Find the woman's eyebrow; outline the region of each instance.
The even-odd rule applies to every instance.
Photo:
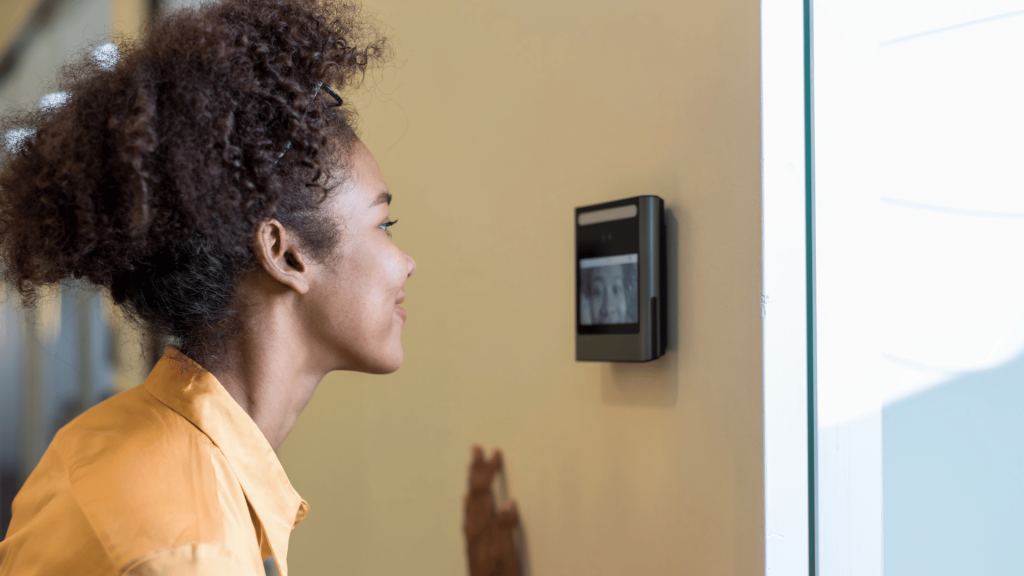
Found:
[[[375,200],[369,207],[373,207],[383,203],[390,205],[392,199],[392,195],[386,190],[381,192]]]

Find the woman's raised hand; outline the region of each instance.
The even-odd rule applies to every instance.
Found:
[[[514,500],[507,500],[497,509],[491,486],[495,476],[503,467],[501,450],[495,450],[490,460],[486,459],[483,449],[479,446],[473,446],[473,455],[469,470],[469,489],[464,501],[464,527],[470,576],[520,576],[520,561],[514,533],[519,524],[518,511]]]

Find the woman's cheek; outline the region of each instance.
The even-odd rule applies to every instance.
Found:
[[[379,255],[373,281],[376,286],[376,291],[382,307],[388,311],[389,316],[394,310],[403,279],[400,258],[396,257],[390,250]]]
[[[383,269],[384,275],[395,292],[403,285],[407,274],[405,262],[400,251],[392,245],[392,249],[388,250],[384,258],[385,262]]]

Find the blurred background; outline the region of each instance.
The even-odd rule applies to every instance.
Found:
[[[7,533],[12,499],[60,427],[95,403],[141,382],[163,349],[159,340],[123,320],[103,293],[86,285],[70,285],[47,292],[35,309],[22,308],[18,295],[8,286],[0,286],[0,500],[0,534]],[[60,94],[53,91],[60,65],[75,57],[94,57],[93,51],[122,36],[130,38],[151,15],[183,5],[173,0],[0,0],[0,115],[14,109],[47,105],[59,100]],[[7,134],[2,145],[12,145]]]

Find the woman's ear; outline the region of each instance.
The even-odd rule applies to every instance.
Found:
[[[288,232],[282,224],[276,219],[267,219],[258,224],[254,239],[254,249],[259,263],[266,273],[276,280],[300,294],[305,294],[309,288],[308,268],[306,256],[300,251],[296,237]]]

